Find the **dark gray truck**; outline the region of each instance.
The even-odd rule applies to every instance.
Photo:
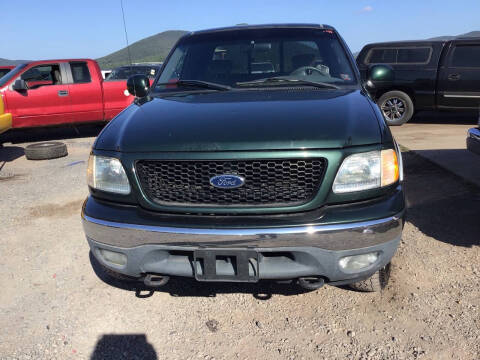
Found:
[[[387,64],[393,68],[393,77],[368,83],[369,92],[381,109],[388,125],[402,125],[411,119],[415,112],[425,110],[477,110],[480,105],[480,38],[466,38],[447,41],[410,41],[375,43],[366,45],[361,51],[356,59],[363,81],[367,81],[368,72],[371,67],[377,64]]]

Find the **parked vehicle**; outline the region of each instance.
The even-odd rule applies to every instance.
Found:
[[[95,60],[83,59],[70,59],[68,60],[54,60],[36,61],[19,65],[0,79],[0,109],[4,106],[4,114],[0,121],[0,132],[6,131],[11,127],[15,128],[53,125],[67,123],[77,123],[93,121],[106,121],[110,120],[134,100],[126,91],[126,82],[122,80],[104,82],[99,67]]]
[[[118,80],[124,79],[125,80],[134,75],[138,74],[142,74],[148,77],[153,80],[160,69],[162,65],[128,65],[113,69],[110,73],[106,78],[107,81]]]
[[[0,78],[2,77],[12,70],[15,66],[0,66]]]
[[[12,117],[10,113],[5,113],[4,104],[2,100],[3,96],[0,92],[0,134],[1,134],[7,130],[10,129],[12,122]]]
[[[480,117],[479,120],[478,127],[469,129],[468,132],[466,141],[467,149],[474,153],[480,155]]]
[[[111,72],[113,70],[101,70],[101,72],[103,79],[106,79]]]
[[[255,282],[261,279],[295,279],[304,288],[313,289],[325,284],[351,284],[356,290],[379,291],[388,281],[391,260],[401,239],[405,206],[401,155],[381,112],[362,87],[354,59],[343,40],[332,27],[324,25],[286,25],[242,26],[194,32],[181,38],[169,55],[161,73],[150,89],[148,76],[135,75],[126,82],[129,90],[138,99],[106,126],[94,144],[88,166],[89,195],[82,209],[83,226],[93,255],[113,276],[141,279],[149,286],[163,286],[171,276],[194,277],[200,281],[228,281]],[[260,61],[273,63],[275,72],[267,75],[249,70]],[[372,71],[373,80],[379,80],[382,72],[388,76],[389,68],[379,66]],[[311,66],[320,60],[327,71]]]
[[[480,39],[458,39],[450,41],[417,41],[393,42],[369,44],[364,47],[357,57],[357,61],[363,81],[366,81],[369,67],[376,64],[389,64],[394,70],[394,76],[390,79],[371,83],[370,93],[381,109],[388,125],[400,125],[410,120],[416,111],[427,110],[467,110],[478,109],[480,105]]]

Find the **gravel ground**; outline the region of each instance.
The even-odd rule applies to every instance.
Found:
[[[91,258],[82,231],[79,213],[81,204],[87,193],[85,182],[86,161],[93,138],[80,136],[68,129],[60,131],[57,137],[66,139],[69,149],[69,157],[48,161],[27,161],[18,142],[44,139],[42,133],[9,135],[8,141],[0,152],[0,217],[3,229],[0,244],[0,359],[172,359],[185,358],[218,359],[236,358],[245,359],[269,358],[288,359],[480,359],[480,250],[479,223],[480,189],[411,153],[404,153],[409,210],[401,246],[393,261],[393,273],[389,286],[380,294],[357,293],[346,288],[326,286],[316,291],[306,292],[293,285],[264,282],[252,285],[200,284],[190,280],[173,279],[165,288],[151,292],[136,284],[116,282],[103,273]]]

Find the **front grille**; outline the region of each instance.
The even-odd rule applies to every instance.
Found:
[[[313,199],[319,189],[326,166],[326,160],[322,158],[317,159],[257,160],[215,160],[189,161],[141,160],[137,162],[136,167],[141,186],[149,199],[160,205],[180,206],[292,206],[305,203]],[[222,189],[214,187],[210,184],[210,179],[215,176],[224,174],[235,174],[244,178],[246,183],[241,187],[230,189]]]

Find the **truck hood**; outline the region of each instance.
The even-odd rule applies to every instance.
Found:
[[[369,99],[359,90],[335,90],[315,89],[307,91],[293,88],[288,90],[250,90],[187,94],[165,97],[154,97],[149,101],[137,101],[122,112],[102,131],[95,144],[94,149],[127,152],[201,151],[321,149],[373,144],[380,143],[382,139],[380,125]]]

